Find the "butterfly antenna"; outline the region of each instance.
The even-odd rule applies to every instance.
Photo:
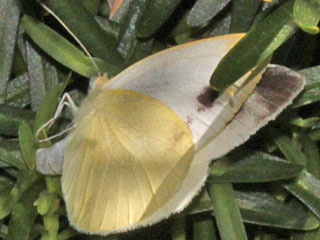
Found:
[[[92,56],[86,48],[73,32],[70,29],[53,11],[43,3],[41,2],[39,2],[40,5],[56,19],[67,31],[76,41],[84,51],[86,54],[90,59],[97,70],[99,74],[100,76],[101,74],[101,72],[97,65]]]

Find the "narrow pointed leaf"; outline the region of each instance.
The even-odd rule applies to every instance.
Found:
[[[320,76],[319,78],[320,72],[320,65],[312,67],[311,67],[300,70],[299,73],[305,76],[307,81],[306,84],[305,88],[308,89],[317,88],[315,87],[320,87]]]
[[[290,123],[301,128],[310,128],[312,127],[320,121],[320,118],[318,117],[313,117],[305,119],[299,117],[297,118],[291,120],[293,121],[290,121]]]
[[[299,107],[314,103],[320,101],[320,66],[314,66],[316,67],[312,67],[301,70],[299,73],[305,76],[307,81],[307,83],[305,87],[305,89],[302,93],[295,101],[292,107]]]
[[[232,2],[231,20],[230,29],[230,33],[235,33],[246,32],[250,29],[251,25],[252,24],[258,9],[261,4],[261,0],[238,0]]]
[[[291,161],[291,162],[303,165],[307,162],[306,157],[301,150],[297,149],[294,145],[290,138],[284,135],[279,135],[275,137],[275,141],[277,145],[282,152],[285,156],[287,160]]]
[[[309,230],[317,228],[319,225],[319,221],[309,212],[303,209],[302,206],[297,203],[288,204],[280,201],[276,199],[272,196],[266,193],[261,193],[257,192],[253,193],[247,193],[238,191],[236,194],[243,218],[247,220],[252,223],[262,225],[268,226],[279,227],[290,229],[300,229]]]
[[[35,160],[36,148],[35,146],[33,133],[29,125],[24,122],[23,121],[20,125],[19,130],[19,138],[20,146],[23,157],[24,160],[29,169],[31,170],[35,169]]]
[[[288,229],[303,230],[310,230],[315,229],[319,226],[319,222],[316,217],[303,207],[301,203],[297,201],[295,202],[289,203],[277,200],[276,198],[268,193],[258,192],[247,192],[235,191],[235,195],[240,208],[241,216],[244,222],[250,223],[258,225]],[[194,207],[190,213],[196,214],[199,213],[213,210],[209,197],[203,197],[198,204]]]
[[[29,89],[30,91],[28,74],[26,73],[22,75],[21,75],[16,78],[15,78],[8,82],[8,83],[5,102],[6,104],[18,107],[25,107],[25,106],[30,104],[31,100],[30,94]]]
[[[150,1],[148,2],[143,14],[140,18],[137,23],[137,35],[140,37],[148,37],[157,31],[171,15],[174,11],[181,1],[182,0],[160,0],[156,1]]]
[[[306,157],[306,161],[305,168],[307,172],[320,179],[320,160],[319,149],[317,143],[311,139],[308,135],[300,133],[298,137],[298,141],[301,143],[302,149]]]
[[[44,187],[43,180],[41,179],[32,184],[32,187],[30,188],[21,195],[21,199],[14,205],[11,218],[10,217],[8,235],[6,239],[9,240],[23,240],[28,239],[37,216],[37,211],[35,206],[33,205],[39,194]]]
[[[22,156],[21,154],[20,147],[18,139],[1,139],[0,142],[0,146],[7,151],[13,156],[18,159],[22,162],[23,162]]]
[[[188,24],[192,26],[200,26],[207,23],[210,20],[222,10],[230,1],[231,0],[224,0],[220,1],[212,0],[198,0],[193,7],[188,17]]]
[[[10,214],[15,204],[20,198],[26,189],[27,190],[38,177],[37,173],[20,170],[19,173],[17,181],[14,186],[6,197],[6,198],[1,201],[0,202],[0,219],[2,219]]]
[[[220,235],[222,239],[235,240],[246,240],[247,238],[245,230],[242,221],[239,208],[235,198],[233,190],[232,185],[228,183],[224,183],[216,184],[211,183],[208,187],[209,188],[209,192],[213,207]]]
[[[0,161],[4,162],[19,169],[26,169],[26,167],[23,161],[20,161],[22,160],[15,157],[15,156],[5,149],[1,147],[0,148]]]
[[[73,33],[76,37],[77,36],[84,46],[97,57],[111,64],[119,64],[122,62],[122,58],[116,48],[116,40],[113,35],[109,34],[103,30],[95,20],[92,14],[84,7],[82,3],[77,0],[70,0],[66,1],[62,0],[49,0],[45,2],[49,8],[64,22]]]
[[[31,44],[27,42],[26,47],[27,51],[28,71],[29,82],[30,86],[31,106],[33,111],[36,111],[40,103],[41,103],[46,92],[46,85],[44,80],[44,76],[42,62],[41,56]]]
[[[213,30],[209,34],[209,36],[219,36],[228,34],[230,31],[231,15],[229,12],[227,15],[220,20],[213,26],[215,26]]]
[[[229,52],[219,63],[212,76],[210,82],[211,86],[212,86],[219,90],[225,89],[245,74],[256,66],[257,66],[271,56],[273,52],[295,32],[297,28],[292,15],[294,0],[289,0],[270,14],[260,22],[254,25],[254,26],[244,38],[233,48]]]
[[[96,16],[95,19],[98,23],[104,30],[105,31],[111,34],[115,37],[118,38],[120,29],[120,25],[118,23],[108,20],[106,17]]]
[[[194,217],[193,220],[193,240],[209,240],[207,239],[213,240],[217,240],[216,231],[212,218],[207,216],[200,216],[198,217]]]
[[[121,23],[121,28],[119,36],[118,49],[119,51],[125,59],[129,59],[132,55],[136,46],[140,43],[137,37],[136,32],[137,22],[139,18],[143,13],[144,12],[148,2],[148,0],[138,0],[136,1],[131,1],[128,9]]]
[[[8,0],[1,0],[0,3],[0,103],[3,103],[4,101],[6,86],[10,76],[11,72],[12,63],[14,54],[14,49],[17,30],[19,19],[20,12],[16,1]]]
[[[320,218],[320,180],[316,178],[311,174],[305,171],[300,174],[300,176],[295,182],[284,185],[285,188],[302,202],[319,218]]]
[[[265,153],[259,152],[254,153],[237,159],[235,154],[230,155],[232,156],[215,161],[211,168],[211,172],[210,176],[207,180],[214,182],[259,182],[274,181],[296,177],[300,172],[303,168],[302,165],[297,164],[289,162],[274,156]]]
[[[6,135],[17,136],[18,132],[19,125],[24,121],[30,124],[34,119],[34,113],[30,110],[25,109],[12,106],[3,104],[0,104],[0,133]]]
[[[64,38],[54,31],[48,27],[33,18],[26,15],[22,18],[22,22],[26,30],[29,35],[35,43],[52,57],[62,64],[76,72],[84,76],[89,77],[96,75],[100,72],[107,72],[110,76],[114,75],[117,71],[116,67],[103,61],[104,60],[93,58],[99,69],[96,68],[91,59]]]

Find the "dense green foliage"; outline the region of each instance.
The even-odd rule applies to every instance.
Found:
[[[0,238],[12,240],[41,239],[183,239],[214,239],[231,240],[253,239],[257,240],[268,239],[315,240],[320,238],[320,156],[319,152],[320,126],[319,102],[320,98],[320,44],[318,24],[320,16],[320,0],[275,0],[271,1],[253,0],[125,0],[110,21],[109,17],[111,10],[107,0],[48,0],[44,2],[62,21],[79,40],[94,58],[95,65],[65,28],[35,0],[0,0]],[[222,60],[212,77],[211,84],[218,89],[224,89],[253,67],[272,56],[271,62],[283,65],[298,71],[307,77],[307,86],[295,102],[276,120],[261,130],[247,143],[213,164],[207,187],[197,199],[184,212],[154,226],[131,232],[108,237],[87,236],[78,233],[69,226],[61,194],[59,177],[42,176],[35,169],[35,153],[37,148],[51,145],[48,141],[40,144],[35,137],[36,130],[52,117],[62,94],[67,91],[80,103],[88,87],[88,79],[105,72],[111,77],[136,61],[170,46],[197,39],[236,32],[248,32],[247,36]],[[71,120],[71,115],[67,110],[47,135],[52,135],[64,129]],[[213,217],[213,207],[217,218]]]

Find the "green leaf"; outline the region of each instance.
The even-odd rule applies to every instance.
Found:
[[[97,75],[99,71],[104,72],[108,72],[108,75],[112,76],[118,71],[116,67],[112,65],[107,63],[100,59],[94,58],[94,60],[98,67],[97,69],[90,58],[85,55],[77,48],[57,33],[48,27],[33,18],[26,15],[22,18],[22,22],[27,32],[34,42],[42,48],[46,52],[52,57],[62,64],[76,72],[82,75],[87,77],[91,77]]]
[[[20,146],[24,161],[30,170],[34,170],[35,168],[35,162],[36,148],[34,142],[34,136],[32,131],[28,124],[27,124],[24,122],[23,121],[20,125],[19,130],[19,138]]]
[[[319,141],[320,139],[320,130],[313,130],[312,132],[311,130],[309,134],[308,132],[308,136],[314,141]]]
[[[318,23],[320,19],[320,1],[318,0],[297,0],[295,1],[294,10],[294,18],[297,24],[306,32],[311,34],[315,34],[319,33]]]
[[[33,122],[34,118],[34,113],[30,110],[25,109],[7,105],[3,104],[0,104],[0,134],[10,135],[13,136],[17,136],[18,132],[19,125],[24,121],[28,123],[29,124]]]
[[[23,193],[30,187],[35,180],[37,180],[38,176],[35,172],[31,172],[23,170],[20,170],[19,173],[17,181],[14,186],[11,190],[10,193],[5,196],[5,198],[2,198],[0,202],[0,219],[2,219],[7,216],[11,213],[15,204],[20,198]]]
[[[232,2],[231,20],[230,29],[230,33],[236,33],[247,32],[250,28],[251,24],[252,24],[258,9],[261,4],[261,0],[238,0]]]
[[[118,38],[120,29],[120,25],[118,23],[111,21],[104,17],[98,16],[94,18],[98,23],[104,30],[105,31],[112,35],[116,38]]]
[[[318,87],[320,87],[320,65],[316,66],[303,69],[299,71],[298,71],[301,75],[305,76],[306,80],[306,84],[305,88],[308,89],[306,90]]]
[[[235,196],[239,205],[241,216],[244,222],[264,226],[274,227],[287,229],[304,230],[311,230],[319,227],[319,222],[316,217],[303,207],[303,206],[300,202],[296,201],[288,203],[278,200],[273,196],[268,193],[260,192],[253,192],[235,191]],[[209,197],[203,196],[198,203],[191,211],[191,215],[213,210]]]
[[[231,0],[224,0],[220,1],[212,0],[197,0],[190,13],[187,21],[189,25],[194,26],[200,26],[205,24],[220,12],[230,1]]]
[[[19,25],[16,42],[14,57],[12,65],[12,70],[11,74],[14,76],[17,76],[25,74],[27,71],[26,57],[25,44],[25,37],[23,33],[25,31],[20,23]]]
[[[231,49],[225,57],[219,63],[212,76],[210,82],[211,86],[219,90],[225,89],[248,72],[270,57],[274,51],[294,33],[297,29],[297,28],[292,15],[294,0],[289,0],[282,5],[260,22],[254,25],[247,35],[243,38],[240,41],[235,47]]]
[[[137,34],[138,36],[143,38],[148,37],[155,33],[165,22],[172,14],[178,5],[180,4],[181,0],[160,0],[156,1],[149,1],[147,4],[146,8],[140,18],[138,19],[136,29],[137,27]]]
[[[15,167],[19,169],[26,169],[26,167],[23,161],[15,157],[15,156],[5,149],[1,147],[0,148],[0,161],[2,161],[9,164],[10,165]]]
[[[320,180],[316,178],[311,174],[305,171],[303,171],[300,175],[300,176],[295,182],[286,184],[284,186],[289,192],[295,196],[302,202],[319,218],[320,218]]]
[[[320,66],[314,66],[316,67],[312,67],[301,70],[299,73],[306,77],[307,82],[305,88],[305,90],[298,97],[295,101],[292,107],[299,107],[314,103],[320,101]]]
[[[292,106],[293,107],[295,108],[304,106],[315,103],[320,101],[320,88],[316,87],[318,88],[308,89],[304,90],[301,95],[297,98]]]
[[[172,240],[186,240],[186,219],[185,217],[181,217],[176,219],[175,220],[171,227],[171,236]]]
[[[179,21],[176,26],[174,26],[173,30],[172,30],[170,35],[173,37],[177,44],[182,44],[186,42],[190,39],[192,32],[195,28],[191,26],[187,23],[187,19],[189,12],[186,12]]]
[[[44,187],[43,180],[41,179],[32,184],[30,188],[22,194],[20,200],[15,204],[13,208],[12,215],[9,222],[9,229],[8,234],[6,240],[22,240],[29,239],[29,235],[32,230],[33,225],[35,220],[37,216],[37,211],[33,204],[36,199],[37,199],[39,194]]]
[[[134,48],[130,57],[126,63],[128,65],[134,64],[136,62],[150,55],[152,50],[153,45],[153,41],[149,40],[149,41],[142,42]]]
[[[46,4],[61,20],[72,32],[82,43],[85,47],[97,57],[105,61],[110,64],[115,64],[113,65],[121,64],[122,58],[116,48],[117,42],[113,35],[109,34],[103,30],[95,20],[92,14],[84,7],[82,3],[77,0],[47,0]]]
[[[207,35],[209,36],[220,36],[228,34],[230,32],[231,14],[229,13],[220,20],[215,23],[214,26],[213,30]]]
[[[214,226],[212,217],[204,216],[196,216],[192,218],[193,226],[193,240],[209,240],[207,239],[213,240],[217,240],[216,231],[215,226]]]
[[[280,135],[275,136],[275,141],[277,145],[283,154],[285,155],[286,159],[294,163],[305,165],[307,161],[306,158],[306,157],[301,150],[297,149],[294,144],[288,136],[282,135],[278,134]]]
[[[45,95],[46,91],[46,85],[44,80],[44,76],[42,62],[40,54],[39,54],[31,44],[27,42],[26,44],[27,56],[28,69],[28,73],[30,88],[31,104],[32,110],[36,111],[36,110],[42,101]]]
[[[310,128],[312,127],[320,121],[320,118],[318,117],[312,117],[305,119],[303,119],[299,117],[293,119],[289,122],[292,124],[301,128]]]
[[[0,6],[0,103],[3,103],[4,101],[5,94],[7,82],[9,81],[14,53],[15,42],[20,13],[19,9],[15,0],[2,0]]]
[[[135,49],[139,43],[139,41],[136,35],[136,32],[137,22],[139,18],[143,13],[147,5],[148,1],[149,0],[137,0],[135,1],[131,1],[128,9],[121,23],[121,28],[119,36],[118,49],[119,51],[125,59],[129,59],[132,55]]]
[[[26,73],[24,74],[19,76],[9,81],[7,87],[6,93],[5,104],[6,104],[18,107],[24,107],[30,104],[31,102],[29,82],[28,74]]]
[[[320,178],[320,160],[319,149],[317,143],[311,139],[308,135],[300,133],[299,134],[297,138],[297,139],[300,143],[302,147],[302,151],[303,151],[306,157],[306,161],[305,168],[308,172],[318,178]]]
[[[18,159],[19,159],[19,161],[23,162],[23,159],[21,154],[20,147],[18,139],[0,139],[0,144],[1,148],[6,150],[7,151],[13,156]]]
[[[222,239],[235,240],[243,240],[247,239],[246,233],[243,225],[239,209],[234,194],[233,189],[231,184],[227,183],[220,183],[216,184],[210,183],[208,187],[210,196],[212,203],[220,235]]]
[[[93,15],[97,15],[99,10],[100,4],[100,0],[89,0],[91,1],[85,0],[81,0],[82,3],[85,8]]]
[[[208,180],[212,182],[259,182],[274,181],[296,177],[300,172],[303,168],[301,165],[289,162],[274,156],[264,153],[260,152],[256,152],[247,156],[237,157],[237,154],[232,154],[225,158],[220,159],[214,162],[211,168],[211,173]]]
[[[319,225],[319,221],[308,211],[303,208],[299,202],[286,203],[278,200],[271,195],[266,193],[256,192],[249,193],[237,191],[236,194],[241,211],[241,215],[245,221],[250,223],[273,227],[277,227],[289,229],[303,230],[307,230],[316,229]]]

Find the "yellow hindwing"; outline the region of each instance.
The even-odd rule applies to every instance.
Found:
[[[96,231],[107,231],[133,224],[149,216],[164,205],[172,196],[182,182],[186,175],[193,157],[193,143],[191,131],[185,122],[171,109],[159,101],[137,92],[126,90],[104,90],[96,94],[89,96],[82,106],[76,119],[76,127],[66,151],[63,173],[62,187],[69,217],[72,222],[80,228]]]

